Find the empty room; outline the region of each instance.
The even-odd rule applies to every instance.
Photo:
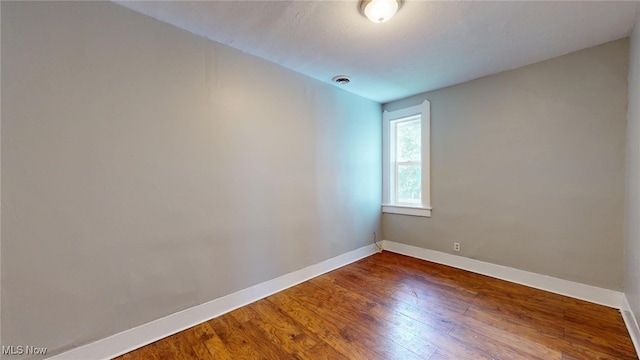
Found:
[[[640,81],[640,1],[426,1],[390,0],[294,1],[0,1],[0,6],[0,337],[1,359],[559,359],[638,359],[640,347]]]

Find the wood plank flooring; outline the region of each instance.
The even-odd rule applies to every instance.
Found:
[[[118,360],[147,359],[415,359],[428,360],[455,359],[542,359],[546,360],[603,359],[638,359],[620,314],[617,310],[449,267],[387,252],[383,252],[346,266],[119,357]]]

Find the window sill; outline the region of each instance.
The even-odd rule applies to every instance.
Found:
[[[404,215],[424,217],[431,217],[431,208],[429,207],[414,206],[394,205],[382,205],[382,212],[385,213]]]

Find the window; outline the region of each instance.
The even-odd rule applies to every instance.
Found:
[[[429,217],[431,215],[430,196],[430,102],[426,100],[420,105],[390,112],[386,110],[383,114],[383,199],[382,212],[389,213]]]

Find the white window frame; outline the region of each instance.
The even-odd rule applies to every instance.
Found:
[[[430,174],[430,102],[426,99],[422,104],[394,111],[383,111],[383,196],[382,213],[388,213],[427,217],[431,217]],[[410,117],[418,114],[421,118],[421,170],[422,174],[421,193],[421,204],[404,204],[395,202],[391,197],[391,191],[393,179],[391,161],[391,152],[396,149],[391,149],[391,132],[390,125],[391,121]]]

